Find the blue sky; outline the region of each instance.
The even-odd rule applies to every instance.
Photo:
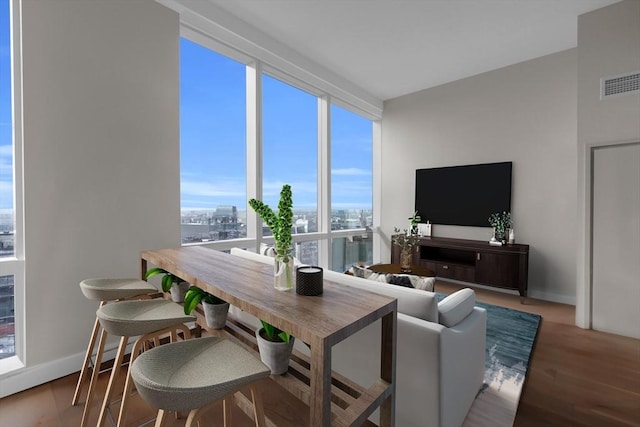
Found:
[[[240,209],[246,209],[245,118],[245,66],[185,39],[181,39],[181,103],[180,107],[181,169],[181,203],[183,208],[211,208],[220,205],[236,205]],[[317,203],[317,106],[316,97],[268,76],[263,76],[263,129],[264,151],[263,200],[275,208],[281,187],[285,182],[292,186],[295,208],[315,208]],[[335,105],[332,108],[332,205],[334,209],[370,209],[372,194],[372,125],[370,121]],[[12,150],[9,19],[9,0],[0,0],[0,210],[13,208],[12,181]]]
[[[236,205],[240,209],[246,209],[245,120],[245,66],[185,39],[181,39],[181,202],[183,208],[210,208],[220,205]],[[282,185],[286,183],[292,186],[295,209],[315,208],[317,204],[317,100],[315,96],[265,75],[263,79],[263,200],[275,209]],[[337,209],[370,209],[372,196],[372,122],[335,105],[332,108],[332,208]]]
[[[11,72],[10,63],[9,0],[0,0],[0,209],[13,209],[12,162],[12,133],[11,98],[11,85],[10,80]]]

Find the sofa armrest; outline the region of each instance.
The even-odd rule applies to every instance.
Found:
[[[447,328],[442,332],[440,349],[441,397],[440,405],[441,421],[441,426],[461,426],[475,398],[483,383],[485,367],[486,327],[487,314],[485,309],[476,306],[469,315],[454,327]]]
[[[446,328],[439,324],[398,313],[397,320],[396,395],[396,425],[406,427],[439,426],[440,387],[439,368],[440,360],[439,351],[441,334]],[[332,369],[360,384],[368,386],[379,377],[380,369],[381,321],[379,320],[332,347]],[[377,410],[370,419],[377,423],[378,415]]]

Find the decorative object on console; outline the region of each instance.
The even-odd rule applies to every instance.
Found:
[[[492,237],[492,241],[498,241],[505,245],[507,238],[507,231],[512,225],[510,212],[503,211],[502,213],[492,213],[489,218],[488,221],[494,229],[494,237]]]
[[[249,204],[263,220],[269,228],[274,236],[276,256],[274,263],[274,286],[276,289],[286,291],[291,289],[295,283],[294,266],[293,257],[291,253],[291,234],[293,217],[292,204],[293,206],[291,186],[286,184],[281,188],[280,198],[278,206],[278,214],[276,215],[270,207],[259,200],[255,199],[249,200]]]
[[[401,272],[410,273],[411,271],[411,265],[413,260],[414,248],[419,239],[418,232],[418,224],[421,218],[416,211],[412,217],[409,217],[409,229],[404,229],[402,234],[398,234],[401,230],[394,226],[394,234],[392,237],[392,243],[399,246],[401,249],[400,261],[401,267]]]
[[[418,235],[421,237],[430,237],[432,232],[432,225],[428,220],[427,223],[422,223],[418,224]]]
[[[514,244],[515,242],[515,233],[513,228],[509,228],[508,237],[508,244]]]
[[[302,266],[297,268],[296,273],[296,293],[301,295],[310,296],[314,296],[322,294],[323,290],[323,270],[321,267],[313,266]]]

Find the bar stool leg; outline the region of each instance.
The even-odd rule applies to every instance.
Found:
[[[159,409],[155,424],[154,426],[157,427],[162,427],[163,424],[166,417],[165,418],[166,414],[165,410]]]
[[[96,342],[99,333],[100,327],[99,319],[96,317],[85,356],[83,364],[78,380],[72,401],[72,406],[75,406],[78,402],[81,392],[83,384],[87,378],[90,366],[90,362]],[[107,301],[102,301],[100,306],[104,305]]]
[[[223,414],[224,424],[223,422],[224,427],[232,426],[232,411],[233,399],[233,395],[230,395],[225,398],[222,403],[223,405]]]
[[[256,427],[266,427],[266,423],[263,403],[262,396],[260,392],[256,390],[254,386],[249,386],[252,398],[253,404],[254,415],[254,419]]]
[[[96,356],[95,365],[93,369],[90,382],[81,422],[81,427],[85,427],[87,424],[92,404],[92,399],[98,379],[104,348],[108,334],[107,331],[103,329],[101,333]]]
[[[183,324],[175,325],[165,329],[144,335],[138,338],[133,347],[129,363],[130,367],[142,351],[146,342],[153,339],[154,341],[163,335],[170,333],[173,342],[177,340],[176,330],[183,330],[185,340],[190,338],[190,333],[188,327]],[[125,427],[125,422],[126,414],[131,394],[132,394],[134,384],[129,371],[131,370],[127,369],[127,375],[117,422],[117,427]],[[99,422],[98,427],[103,426]]]
[[[115,359],[110,378],[105,394],[98,421],[97,427],[101,427],[104,426],[105,421],[108,408],[111,402],[111,396],[113,392],[113,387],[126,352],[126,348],[128,341],[128,337],[126,336],[121,337],[121,338],[117,354]]]

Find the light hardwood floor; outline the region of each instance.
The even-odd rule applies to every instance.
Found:
[[[640,341],[600,332],[580,329],[574,325],[575,309],[571,306],[530,299],[521,305],[518,296],[477,288],[477,296],[480,301],[539,314],[543,317],[514,426],[640,426]],[[77,374],[73,374],[0,400],[0,427],[20,427],[43,426],[70,427],[78,426],[82,415],[82,406],[70,406]],[[269,380],[264,380],[260,385],[264,395],[266,413],[279,427],[298,427],[308,424],[308,408]],[[131,407],[128,425],[138,425],[154,416],[155,411],[136,396]],[[209,414],[207,425],[214,426],[222,425],[220,408],[214,408]],[[250,420],[237,409],[234,413],[234,424],[240,427],[251,426]],[[438,281],[436,287],[437,292],[449,293],[459,289],[459,285]],[[107,374],[101,374],[100,392],[105,389]],[[183,425],[183,420],[170,419],[169,426]],[[93,426],[98,415],[94,402]]]

